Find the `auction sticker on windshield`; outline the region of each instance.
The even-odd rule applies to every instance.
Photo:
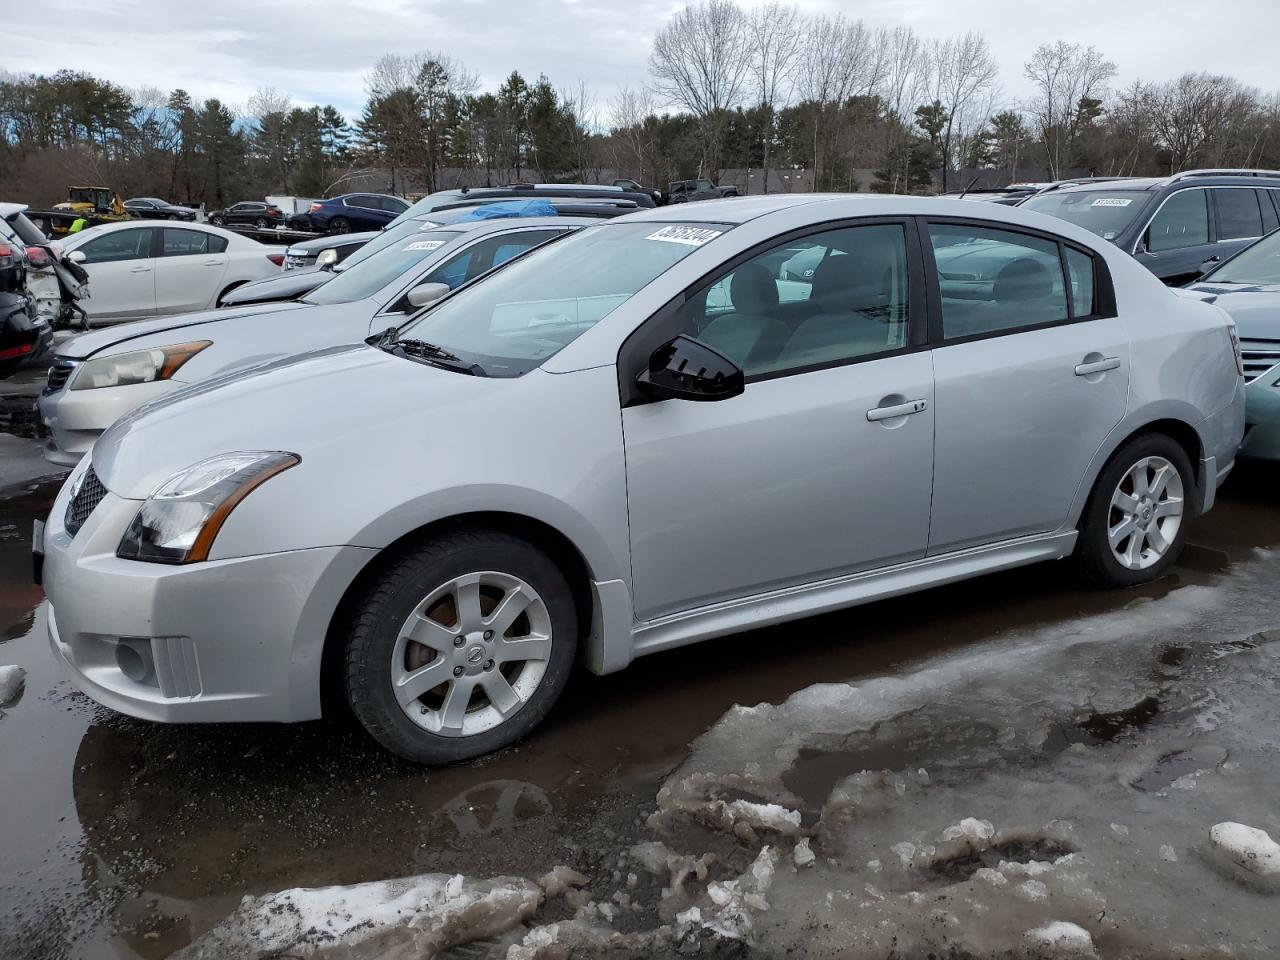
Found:
[[[1131,199],[1123,198],[1099,198],[1094,200],[1091,205],[1096,207],[1100,206],[1105,207],[1127,207],[1132,203]]]
[[[646,239],[667,242],[677,243],[690,246],[700,246],[720,235],[723,231],[707,228],[702,228],[679,226],[667,226],[647,236]]]
[[[407,251],[431,251],[443,246],[446,241],[442,240],[423,240],[412,242],[405,247],[402,252]]]

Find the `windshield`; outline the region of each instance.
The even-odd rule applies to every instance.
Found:
[[[437,224],[426,221],[410,221],[385,231],[362,246],[341,264],[331,279],[323,283],[301,300],[305,303],[323,305],[351,302],[371,296],[418,265],[461,234],[454,231],[440,231]]]
[[[1249,247],[1203,279],[1215,283],[1280,284],[1280,231],[1275,231]]]
[[[693,250],[723,233],[729,227],[718,224],[678,225],[643,223],[616,223],[589,227],[514,261],[420,315],[400,329],[400,337],[433,343],[492,377],[513,377],[533,369],[577,338]]]
[[[1030,197],[1021,204],[1023,208],[1054,216],[1085,228],[1107,240],[1114,240],[1135,218],[1152,194],[1145,191],[1071,191],[1050,192]]]

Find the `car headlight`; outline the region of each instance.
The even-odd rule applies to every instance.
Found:
[[[178,473],[159,486],[143,504],[121,540],[117,552],[119,558],[173,564],[185,564],[206,560],[213,542],[229,514],[251,491],[271,477],[299,463],[301,458],[297,454],[275,451],[247,451],[220,455],[202,461]]]
[[[82,390],[138,384],[170,379],[185,363],[213,342],[205,340],[95,358],[82,364],[70,384],[70,390]]]

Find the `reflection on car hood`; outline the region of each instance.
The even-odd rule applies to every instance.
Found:
[[[1211,280],[1190,285],[1186,290],[1210,298],[1211,302],[1227,311],[1237,325],[1239,335],[1243,338],[1280,338],[1280,284],[1251,285],[1229,284],[1215,284]]]
[[[59,346],[57,355],[73,359],[84,359],[107,348],[112,347],[143,335],[182,329],[244,316],[261,316],[282,311],[303,308],[303,304],[283,302],[276,302],[234,309],[224,309],[135,321],[114,325],[75,336]],[[200,339],[199,330],[192,330],[191,339]]]
[[[260,303],[291,300],[306,294],[331,278],[334,273],[313,267],[283,272],[277,275],[244,284],[236,288],[223,298],[223,304],[229,307]]]
[[[361,442],[372,442],[370,416],[376,416],[378,430],[401,430],[400,421],[407,421],[406,434],[421,428],[424,409],[436,411],[444,423],[465,423],[477,400],[518,382],[461,375],[393,356],[379,349],[361,344],[328,348],[203,381],[138,407],[115,422],[96,442],[92,456],[95,471],[110,491],[125,498],[142,499],[166,479],[200,460],[223,453],[247,450],[286,450],[306,457],[325,448],[334,448],[342,458],[359,457]]]

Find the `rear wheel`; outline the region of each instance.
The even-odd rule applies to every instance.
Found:
[[[270,226],[270,222],[264,217],[259,217],[254,221],[255,225],[258,229],[266,229]]]
[[[524,541],[499,532],[458,532],[431,541],[398,558],[379,575],[355,610],[346,650],[345,688],[352,711],[373,737],[391,751],[418,763],[439,764],[465,760],[505,746],[525,735],[544,718],[566,685],[577,643],[577,618],[571,590],[562,573],[542,551]]]
[[[351,224],[346,218],[340,217],[335,217],[330,222],[330,232],[336,234],[345,234],[351,232]]]
[[[1196,485],[1190,459],[1181,445],[1164,434],[1151,434],[1131,440],[1115,454],[1099,476],[1082,519],[1076,559],[1087,578],[1104,586],[1125,587],[1158,579],[1177,559],[1186,541],[1186,521],[1192,516]]]

